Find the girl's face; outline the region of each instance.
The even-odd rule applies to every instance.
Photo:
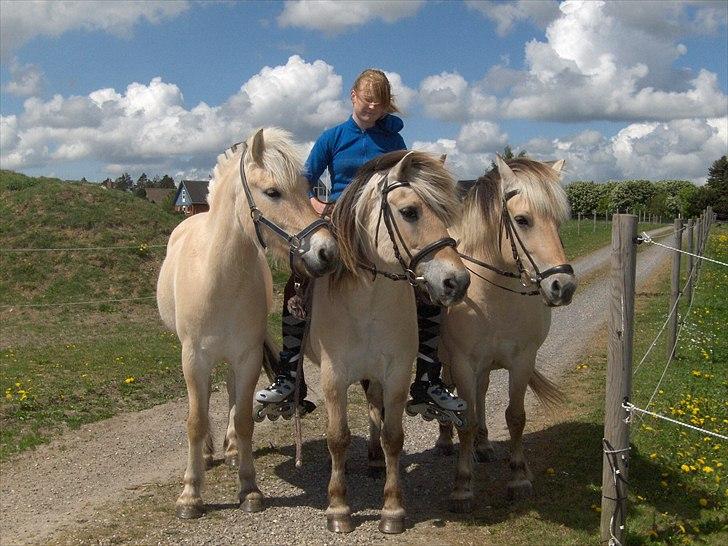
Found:
[[[357,122],[364,128],[369,128],[374,126],[377,120],[385,114],[385,105],[378,101],[373,97],[370,89],[366,86],[361,86],[351,92],[351,96],[353,107],[353,114]]]

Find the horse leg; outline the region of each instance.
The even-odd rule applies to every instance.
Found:
[[[476,411],[478,427],[475,440],[475,457],[477,461],[482,463],[495,460],[495,451],[488,437],[488,433],[486,421],[485,402],[490,380],[490,370],[484,370],[479,380],[476,401]]]
[[[451,455],[454,453],[453,436],[453,424],[448,422],[449,423],[439,423],[439,434],[435,446],[443,455]],[[452,380],[449,365],[443,365],[442,375],[443,381],[447,384],[452,384]]]
[[[383,475],[386,468],[385,457],[381,442],[381,430],[383,419],[383,393],[381,384],[373,381],[366,380],[362,382],[368,402],[369,418],[368,468],[369,477],[378,478]]]
[[[232,468],[236,468],[238,463],[237,439],[234,421],[236,411],[235,374],[233,367],[229,366],[226,384],[228,396],[229,410],[228,422],[223,447],[225,460],[225,464]]]
[[[204,512],[204,504],[201,497],[201,490],[204,478],[205,466],[203,451],[204,444],[208,436],[209,422],[208,404],[209,396],[211,364],[204,356],[188,344],[184,344],[182,348],[182,366],[187,388],[189,409],[187,421],[188,451],[187,466],[183,480],[184,488],[176,503],[176,513],[179,518],[188,519],[201,517]]]
[[[477,390],[476,385],[476,379],[467,365],[453,369],[454,375],[458,389],[458,395],[466,401],[468,405],[466,415],[466,427],[457,430],[459,438],[459,451],[454,488],[450,496],[450,510],[457,513],[467,513],[473,511],[473,497],[472,485],[474,450],[474,440],[477,429],[475,402]]]
[[[522,443],[522,436],[526,420],[524,405],[525,393],[533,367],[524,362],[524,367],[514,363],[509,375],[509,404],[505,413],[507,424],[511,438],[511,455],[510,459],[511,479],[508,483],[507,488],[509,500],[517,500],[533,496],[533,488],[531,482],[532,476],[524,455]]]
[[[237,456],[240,508],[246,512],[257,512],[263,510],[263,496],[257,485],[252,450],[252,438],[254,425],[252,416],[253,406],[253,396],[262,361],[262,344],[258,347],[249,351],[235,370],[235,383],[234,426],[237,438]]]
[[[409,372],[398,381],[391,377],[384,391],[384,419],[381,434],[381,440],[386,463],[386,479],[384,487],[384,501],[379,526],[379,530],[384,533],[393,534],[403,533],[404,529],[405,510],[403,506],[400,479],[400,458],[404,441],[404,434],[402,420],[407,397],[407,389],[409,382]]]
[[[208,470],[212,468],[214,464],[214,440],[213,431],[209,414],[209,407],[212,390],[212,386],[211,382],[208,382],[208,387],[206,405],[208,409],[208,422],[207,431],[203,448],[203,457],[206,470]]]
[[[347,533],[353,531],[354,525],[351,516],[351,511],[346,498],[346,478],[345,474],[346,458],[346,452],[351,440],[351,436],[347,421],[347,385],[327,381],[327,376],[331,371],[322,373],[322,385],[325,395],[328,420],[327,431],[327,443],[331,458],[331,472],[328,490],[329,504],[326,511],[327,527],[329,531],[340,533]]]

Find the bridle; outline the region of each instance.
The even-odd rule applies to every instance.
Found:
[[[456,248],[457,242],[451,237],[445,237],[428,244],[413,256],[406,244],[395,222],[391,208],[388,202],[388,194],[395,189],[402,187],[411,187],[409,182],[397,181],[390,183],[386,176],[381,192],[381,201],[379,217],[377,223],[375,239],[375,247],[378,246],[378,240],[379,228],[383,219],[397,260],[403,270],[403,274],[390,273],[379,270],[371,266],[360,264],[362,268],[373,273],[375,279],[378,273],[391,280],[405,280],[413,286],[425,283],[425,278],[416,276],[415,269],[424,258],[444,247]],[[400,244],[409,260],[409,264],[405,261],[399,248]]]
[[[239,165],[240,176],[243,188],[247,199],[257,238],[262,248],[266,250],[267,246],[262,236],[261,225],[263,225],[270,229],[276,235],[287,243],[289,247],[289,260],[292,272],[294,270],[294,261],[296,257],[302,254],[301,248],[308,238],[319,229],[323,227],[330,229],[330,223],[326,220],[322,218],[318,218],[306,227],[296,234],[291,235],[275,223],[264,216],[262,212],[255,204],[244,170],[244,159],[247,148],[247,143],[243,142],[234,144],[231,149],[234,153],[239,145],[243,146],[241,153]]]
[[[516,263],[517,269],[516,273],[501,270],[486,263],[466,255],[460,254],[461,258],[486,268],[504,277],[519,279],[523,287],[527,288],[531,285],[535,285],[537,289],[524,292],[513,290],[495,283],[491,283],[498,287],[508,291],[527,296],[542,295],[546,297],[541,286],[541,282],[550,276],[557,274],[567,274],[574,275],[573,267],[569,264],[561,264],[550,268],[542,272],[539,269],[530,253],[519,236],[507,207],[508,200],[518,194],[520,190],[511,190],[505,194],[502,200],[501,225],[501,234],[505,231],[506,238],[509,240],[513,257]],[[526,269],[518,249],[517,243],[533,269],[533,275]],[[476,274],[477,276],[489,282],[488,279]]]

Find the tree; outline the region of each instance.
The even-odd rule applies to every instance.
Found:
[[[706,182],[706,186],[713,194],[713,200],[710,204],[715,212],[719,214],[723,217],[728,216],[728,157],[724,155],[714,162],[709,169],[709,174]]]
[[[146,174],[142,173],[137,180],[134,185],[134,189],[145,188],[149,187],[149,180]]]
[[[573,213],[579,213],[588,214],[596,210],[600,210],[600,201],[602,196],[601,185],[591,181],[575,181],[568,185],[565,189]]]
[[[176,188],[173,178],[165,174],[161,179],[159,182],[159,187],[161,188],[174,189]]]
[[[132,187],[133,183],[131,178],[128,173],[124,173],[114,181],[114,187],[122,191],[129,191]]]
[[[506,161],[516,158],[521,158],[527,156],[526,150],[519,151],[515,156],[510,145],[506,144],[504,150],[502,154],[500,154],[502,158]],[[491,165],[490,170],[496,169],[496,165],[494,161],[491,161]]]

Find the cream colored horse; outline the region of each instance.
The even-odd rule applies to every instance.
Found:
[[[328,418],[327,441],[331,457],[331,475],[328,488],[329,504],[326,513],[329,531],[348,532],[353,530],[351,511],[346,498],[345,462],[350,433],[347,423],[347,390],[352,383],[369,380],[368,398],[375,405],[383,424],[381,438],[386,460],[386,482],[384,488],[384,500],[379,529],[387,534],[404,531],[404,511],[399,476],[399,458],[403,443],[402,418],[417,349],[417,328],[415,302],[412,287],[405,279],[393,280],[383,274],[406,277],[402,269],[410,269],[406,276],[414,282],[423,284],[434,301],[448,306],[462,299],[469,283],[469,276],[454,248],[446,228],[459,209],[453,180],[440,161],[420,152],[391,152],[366,164],[336,204],[332,219],[339,244],[343,265],[331,277],[331,282],[315,282],[307,355],[321,366],[321,381]]]
[[[288,133],[279,129],[267,128],[259,131],[241,146],[237,145],[218,157],[208,197],[210,211],[187,218],[171,234],[157,286],[158,307],[164,323],[178,335],[182,346],[182,365],[190,403],[187,424],[189,452],[183,492],[177,501],[177,515],[182,518],[200,517],[205,509],[201,495],[205,467],[213,462],[208,413],[211,370],[223,360],[229,364],[229,394],[234,405],[226,438],[228,456],[237,458],[241,507],[248,512],[262,510],[262,495],[256,484],[251,442],[253,428],[252,411],[253,393],[261,368],[268,313],[271,305],[271,275],[255,229],[245,184],[260,215],[273,222],[285,233],[296,234],[319,219],[307,199],[307,184],[301,176],[301,161]],[[312,277],[331,271],[337,262],[338,252],[334,239],[327,229],[320,229],[302,238],[300,247],[294,249],[291,260],[295,268]],[[288,259],[290,247],[283,238],[260,224],[261,237],[277,255]]]
[[[560,395],[559,390],[535,369],[536,353],[549,332],[552,306],[569,304],[576,288],[576,279],[566,259],[558,231],[560,223],[569,217],[568,201],[559,181],[563,160],[548,164],[526,159],[515,159],[505,163],[499,156],[496,169],[478,180],[465,199],[463,216],[451,233],[460,240],[461,252],[502,271],[520,276],[511,241],[515,245],[524,270],[525,288],[518,278],[504,276],[479,265],[472,264],[473,281],[465,301],[448,309],[443,319],[441,337],[441,354],[461,397],[468,402],[466,429],[459,430],[460,449],[454,490],[451,497],[452,509],[459,512],[472,510],[473,448],[481,461],[492,458],[493,449],[488,440],[484,404],[492,369],[505,368],[509,373],[509,405],[506,411],[506,419],[512,442],[510,465],[513,473],[507,487],[511,497],[532,494],[531,475],[523,452],[522,435],[525,424],[524,395],[529,384],[542,401],[556,401]],[[452,449],[452,427],[442,426],[438,447]],[[515,292],[538,291],[537,295],[525,296]],[[510,229],[504,226],[508,214],[513,221]]]

